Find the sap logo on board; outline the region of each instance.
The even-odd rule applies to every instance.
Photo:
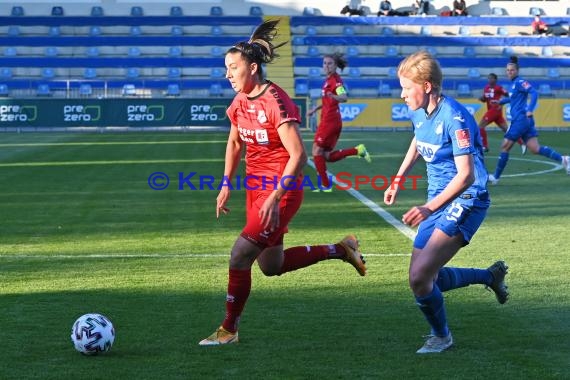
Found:
[[[409,113],[409,109],[407,105],[403,104],[393,104],[392,107],[392,111],[391,113],[392,117],[392,121],[408,121],[410,120]]]
[[[350,103],[352,104],[341,104],[340,106],[340,110],[343,123],[344,122],[350,122],[355,120],[364,110],[367,106],[367,104],[356,104]]]

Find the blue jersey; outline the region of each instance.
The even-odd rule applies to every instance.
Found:
[[[475,182],[454,201],[465,205],[485,207],[489,207],[489,197],[486,186],[487,182],[487,173],[484,163],[482,142],[477,123],[467,109],[455,100],[442,95],[442,99],[432,114],[428,117],[423,108],[410,113],[416,139],[417,150],[426,162],[428,181],[428,201],[442,192],[457,173],[454,157],[469,154],[473,155],[475,172]]]
[[[500,102],[500,104],[510,103],[510,115],[512,121],[518,121],[527,118],[526,113],[529,112],[534,112],[537,104],[538,94],[529,82],[517,76],[512,80],[512,84],[509,90],[509,98],[503,98]],[[530,102],[528,102],[528,97],[530,94]]]

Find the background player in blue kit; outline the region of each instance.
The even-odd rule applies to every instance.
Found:
[[[518,57],[512,56],[506,68],[506,74],[512,82],[509,92],[509,97],[502,98],[498,104],[510,103],[511,125],[505,134],[501,147],[501,151],[497,165],[494,174],[489,175],[489,181],[494,185],[498,184],[501,175],[507,164],[509,157],[509,152],[515,142],[521,137],[525,143],[528,149],[534,154],[539,154],[559,162],[563,165],[567,173],[570,175],[570,157],[561,155],[550,147],[540,145],[537,138],[538,134],[536,130],[533,115],[537,105],[538,93],[529,82],[519,77]]]
[[[463,246],[467,245],[485,218],[490,201],[486,186],[487,175],[483,160],[482,145],[477,124],[466,108],[453,99],[441,94],[442,72],[438,62],[427,51],[419,51],[402,60],[397,71],[402,89],[401,96],[409,107],[415,136],[396,175],[406,176],[421,155],[426,162],[428,179],[428,199],[425,204],[413,207],[403,215],[402,221],[410,226],[420,226],[414,242],[409,271],[409,283],[417,303],[431,327],[431,333],[424,345],[417,353],[433,353],[442,352],[454,343],[448,326],[442,292],[474,284],[483,284],[491,288],[502,305],[508,300],[508,292],[504,280],[508,268],[502,260],[485,269],[443,267]],[[394,204],[399,188],[395,186],[384,193],[384,202],[389,205]]]

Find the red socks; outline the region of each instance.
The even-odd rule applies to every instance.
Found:
[[[280,272],[281,274],[292,271],[309,266],[323,260],[333,257],[337,257],[345,255],[346,253],[343,247],[337,243],[333,245],[303,246],[289,248],[284,251],[284,261]]]
[[[483,146],[484,148],[488,148],[488,138],[486,130],[486,128],[479,128],[482,139]]]
[[[250,293],[251,287],[251,269],[243,270],[233,269],[229,269],[229,276],[228,289],[226,303],[226,315],[222,325],[225,329],[233,333],[237,332],[240,317]]]
[[[328,161],[331,162],[335,162],[345,158],[345,157],[350,156],[357,155],[358,153],[357,149],[355,148],[349,148],[347,149],[343,149],[331,152],[329,155],[329,157]]]
[[[320,180],[321,187],[324,189],[330,188],[330,184],[329,179],[326,172],[326,164],[325,157],[321,155],[316,155],[318,156],[314,156],[314,161],[318,176],[319,176]]]

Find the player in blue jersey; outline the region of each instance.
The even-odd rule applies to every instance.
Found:
[[[499,100],[499,104],[510,103],[511,124],[504,137],[501,147],[501,151],[497,165],[494,174],[489,175],[489,181],[494,185],[498,184],[501,175],[507,164],[509,157],[509,152],[515,142],[521,137],[525,143],[528,149],[534,154],[538,154],[549,158],[561,163],[570,176],[570,157],[561,155],[550,147],[540,145],[537,138],[538,134],[536,130],[533,115],[537,105],[538,93],[529,82],[519,77],[519,71],[518,58],[514,55],[506,66],[506,74],[512,82],[509,92],[509,96]]]
[[[402,89],[401,96],[409,108],[415,136],[398,171],[397,176],[406,176],[420,157],[426,161],[428,180],[428,198],[426,203],[413,207],[403,215],[402,220],[406,225],[419,226],[414,242],[409,270],[409,284],[418,305],[431,327],[431,332],[425,344],[416,352],[421,354],[442,352],[453,344],[452,336],[447,324],[446,312],[442,292],[474,284],[482,284],[492,288],[500,304],[507,302],[508,292],[504,280],[508,267],[503,261],[498,261],[486,269],[448,267],[444,266],[463,246],[467,245],[483,221],[490,203],[489,195],[486,187],[487,175],[483,160],[483,149],[476,121],[465,108],[455,100],[442,94],[442,72],[438,62],[426,51],[421,50],[409,56],[400,63],[397,72]],[[399,188],[396,184],[384,193],[384,202],[388,205],[394,204]]]

